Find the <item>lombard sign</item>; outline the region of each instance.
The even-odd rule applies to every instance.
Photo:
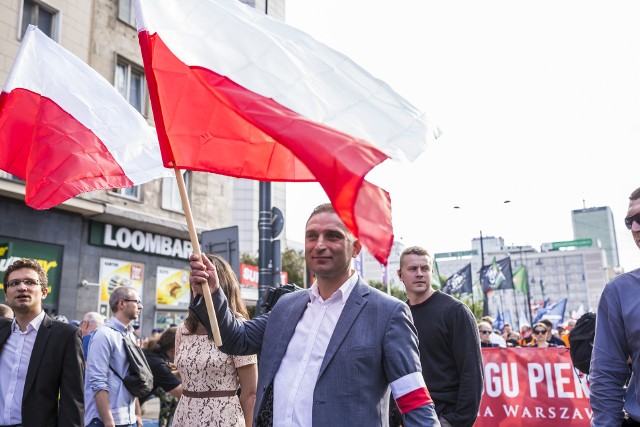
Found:
[[[190,241],[133,229],[126,227],[100,223],[96,222],[91,222],[89,243],[93,245],[111,247],[131,251],[182,259],[188,259],[193,251],[192,245]]]

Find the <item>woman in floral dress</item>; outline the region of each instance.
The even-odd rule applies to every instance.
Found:
[[[217,349],[212,338],[208,336],[206,329],[193,313],[189,313],[183,324],[179,325],[176,335],[175,362],[181,377],[184,390],[174,415],[173,427],[232,427],[251,426],[257,385],[257,356],[230,356]],[[245,305],[240,296],[240,288],[235,274],[227,262],[219,256],[209,254],[208,257],[216,267],[221,287],[226,295],[230,308],[239,319],[249,319]]]

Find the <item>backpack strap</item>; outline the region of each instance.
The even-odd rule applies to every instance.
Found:
[[[104,325],[115,331],[122,336],[124,346],[127,346],[126,340],[127,334],[124,333],[109,325]],[[117,372],[109,363],[109,367],[114,374],[122,381],[124,381],[122,376],[119,374]],[[127,360],[130,364],[129,360],[129,357],[126,349],[125,348],[125,353],[127,357]]]

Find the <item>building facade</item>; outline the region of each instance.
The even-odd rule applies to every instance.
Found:
[[[608,206],[579,209],[572,211],[572,223],[574,239],[592,239],[599,242],[599,246],[603,248],[606,254],[607,266],[611,268],[618,268],[620,265],[619,261],[617,240],[615,232],[614,221],[612,210]]]
[[[37,211],[24,204],[24,182],[0,170],[0,205],[4,217],[0,224],[0,279],[10,261],[19,257],[37,258],[49,273],[51,292],[43,304],[48,312],[63,314],[70,319],[80,319],[85,312],[98,310],[108,315],[107,303],[110,290],[119,285],[135,286],[139,291],[144,305],[141,322],[142,334],[148,334],[152,328],[180,322],[185,318],[189,298],[187,261],[192,249],[175,179],[157,180],[132,188],[85,193],[49,210]],[[4,84],[17,53],[22,35],[30,23],[36,25],[55,41],[87,63],[106,79],[153,125],[153,117],[149,102],[131,0],[102,0],[86,1],[58,0],[8,0],[0,3],[0,84]],[[184,178],[198,232],[236,225],[235,192],[243,188],[239,180],[214,174],[187,172]],[[272,0],[267,3],[271,12],[284,19],[284,0]],[[264,10],[267,1],[244,1]],[[253,248],[240,243],[240,251],[251,252]],[[258,228],[257,221],[241,227]],[[275,204],[284,210],[284,200]]]
[[[530,246],[505,246],[502,237],[488,237],[483,239],[484,265],[489,265],[492,261],[510,257],[513,273],[521,264],[527,268],[529,292],[533,306],[539,305],[548,299],[552,304],[567,297],[566,320],[569,316],[571,311],[576,310],[581,306],[586,310],[597,308],[602,289],[609,279],[605,249],[596,246],[584,247],[570,247],[554,250],[537,250]],[[457,252],[465,256],[449,256],[457,253],[435,254],[441,276],[448,277],[471,262],[473,282],[476,286],[475,299],[481,299],[479,271],[481,266],[481,254],[479,250],[479,238],[472,241],[472,250]],[[514,323],[528,317],[527,295],[513,290],[503,290],[490,293],[489,298],[491,315],[495,316],[499,310],[503,313],[509,311]]]

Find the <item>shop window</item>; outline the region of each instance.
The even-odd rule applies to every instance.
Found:
[[[179,212],[183,213],[183,208],[177,183],[175,177],[164,177],[162,184],[162,198],[161,205],[162,209]],[[190,170],[183,173],[187,195],[190,191],[191,175]]]
[[[135,18],[135,11],[132,0],[119,0],[118,17],[120,20],[132,26],[136,27]]]
[[[46,4],[40,1],[34,0],[23,0],[22,5],[22,15],[19,38],[21,40],[30,24],[38,27],[41,31],[54,40],[57,40],[57,35],[59,14],[57,10]]]

